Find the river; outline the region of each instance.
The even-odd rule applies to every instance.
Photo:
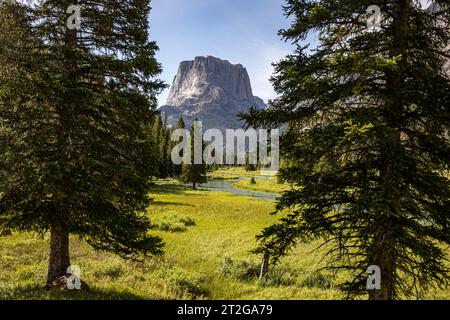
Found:
[[[221,191],[243,196],[248,196],[261,199],[270,200],[274,201],[280,195],[270,193],[254,191],[245,189],[236,188],[233,184],[241,180],[248,179],[246,178],[240,178],[238,179],[214,179],[209,180],[207,184],[202,184],[201,187],[209,190],[216,191]]]

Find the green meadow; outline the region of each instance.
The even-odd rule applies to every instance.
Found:
[[[270,193],[281,193],[284,191],[289,189],[289,185],[285,184],[281,184],[277,182],[277,177],[266,177],[268,178],[254,179],[252,184],[252,178],[247,178],[239,181],[233,184],[236,188],[249,190]]]
[[[81,278],[89,285],[89,290],[55,292],[46,290],[44,286],[46,277],[48,257],[48,235],[41,237],[30,234],[16,234],[0,237],[0,299],[341,299],[345,297],[336,285],[345,279],[345,275],[316,272],[325,265],[321,260],[321,252],[316,250],[318,243],[300,244],[278,265],[272,268],[265,281],[258,281],[260,258],[249,252],[256,247],[255,235],[263,228],[275,222],[278,217],[269,214],[274,210],[274,202],[226,193],[203,190],[193,191],[171,180],[157,182],[151,194],[152,204],[146,211],[156,227],[154,232],[162,236],[166,244],[164,256],[149,259],[143,263],[133,263],[109,254],[96,252],[83,241],[73,237],[70,246],[72,264],[81,267]],[[423,298],[430,299],[450,299],[450,293],[440,290],[432,290]]]

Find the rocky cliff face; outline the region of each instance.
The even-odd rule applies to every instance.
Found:
[[[260,98],[253,96],[250,80],[246,69],[240,64],[234,65],[227,61],[209,56],[207,57],[197,57],[192,61],[181,62],[178,72],[174,79],[166,104],[160,108],[163,117],[167,117],[168,124],[175,127],[180,117],[189,125],[197,118],[203,122],[204,128],[230,129],[241,128],[243,124],[237,117],[238,113],[247,111],[252,106],[260,109],[266,106]]]
[[[433,12],[437,12],[441,10],[443,8],[438,3],[434,2],[428,8],[429,11]],[[444,66],[444,70],[449,77],[450,77],[450,58]],[[450,43],[444,50],[447,54],[450,54]]]

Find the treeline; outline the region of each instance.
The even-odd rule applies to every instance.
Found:
[[[172,133],[177,129],[186,129],[184,120],[180,116],[176,128],[171,127],[167,123],[167,119],[163,117],[160,113],[156,113],[150,127],[150,132],[155,143],[155,160],[156,164],[153,178],[156,179],[176,178],[185,183],[192,183],[194,189],[196,189],[196,185],[207,182],[207,172],[230,166],[223,164],[185,164],[177,165],[173,162],[171,157],[173,148],[180,141],[172,141]],[[256,171],[263,168],[260,164],[254,164],[249,161],[250,156],[247,151],[245,162],[242,166],[248,171]],[[192,139],[194,130],[192,127],[188,129],[191,133]],[[192,148],[193,151],[193,141],[191,140]],[[235,167],[240,165],[231,165]],[[223,161],[225,163],[225,155]]]
[[[171,141],[171,136],[174,129],[168,126],[167,125],[167,121],[163,121],[162,115],[158,113],[153,120],[150,129],[153,139],[156,143],[155,142],[156,161],[157,165],[156,166],[157,170],[155,170],[154,175],[155,178],[163,178],[176,177],[181,174],[181,170],[180,166],[174,165],[171,159],[171,152],[174,145],[174,142]]]

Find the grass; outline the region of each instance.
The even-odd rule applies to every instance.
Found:
[[[91,291],[49,292],[44,289],[48,256],[48,236],[41,238],[28,234],[15,234],[0,238],[0,299],[342,299],[344,295],[336,288],[336,284],[345,278],[344,274],[333,275],[315,272],[323,265],[320,252],[316,252],[317,243],[299,245],[276,268],[272,268],[266,280],[260,282],[256,279],[260,258],[249,253],[256,245],[255,235],[263,228],[275,222],[277,218],[268,214],[274,210],[274,202],[218,192],[189,190],[169,180],[155,186],[151,195],[153,203],[148,210],[149,217],[156,222],[165,221],[174,224],[187,222],[181,233],[169,229],[159,228],[154,232],[161,235],[166,243],[165,257],[151,259],[142,264],[128,262],[109,254],[96,252],[84,242],[75,237],[71,237],[71,248],[72,264],[80,266],[82,279],[91,287]],[[450,293],[437,290],[429,293],[425,298],[450,299]]]
[[[254,171],[246,171],[244,167],[224,167],[217,170],[208,173],[208,177],[214,179],[237,179],[241,177],[262,176],[273,176],[273,172],[260,170]]]
[[[233,184],[237,188],[250,190],[255,191],[271,193],[279,194],[284,191],[289,189],[289,185],[283,184],[278,183],[278,179],[275,177],[270,177],[266,178],[260,178],[256,179],[254,184],[251,183],[251,178],[239,181]]]
[[[152,219],[153,224],[155,224],[158,230],[166,231],[171,232],[182,232],[186,231],[188,227],[195,225],[195,220],[189,216],[180,214],[175,211],[171,211],[161,216],[155,217],[157,218]]]

